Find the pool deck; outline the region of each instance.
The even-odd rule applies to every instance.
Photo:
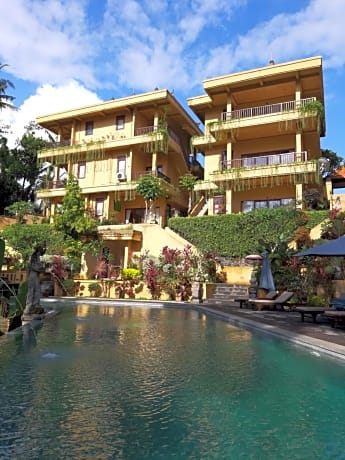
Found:
[[[311,349],[317,353],[326,354],[340,359],[345,360],[345,327],[340,327],[332,328],[329,322],[319,314],[317,317],[317,322],[314,323],[311,316],[306,316],[304,322],[302,322],[300,313],[296,311],[257,311],[250,309],[241,308],[235,302],[225,305],[220,305],[207,303],[198,305],[197,310],[222,318],[232,324],[256,330],[276,336],[294,343]]]

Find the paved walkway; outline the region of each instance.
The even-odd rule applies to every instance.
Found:
[[[317,316],[317,323],[314,323],[311,316],[307,315],[302,323],[300,313],[293,311],[257,311],[250,309],[240,308],[235,304],[224,305],[200,304],[200,309],[219,316],[233,324],[255,329],[281,337],[293,342],[313,349],[345,360],[345,328],[340,327],[332,328],[327,320],[320,315]]]

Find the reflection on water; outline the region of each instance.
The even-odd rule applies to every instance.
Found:
[[[242,459],[322,459],[341,458],[343,429],[341,421],[345,408],[343,385],[345,374],[344,367],[268,339],[190,310],[110,307],[83,304],[65,308],[61,314],[45,322],[41,330],[23,329],[23,333],[7,336],[0,344],[0,381],[1,397],[0,458],[17,459],[182,459]],[[331,436],[335,422],[339,437]]]

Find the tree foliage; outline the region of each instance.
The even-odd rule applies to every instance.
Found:
[[[27,215],[35,215],[35,212],[36,208],[34,204],[30,202],[22,201],[18,201],[6,207],[5,210],[8,213],[16,217],[18,223],[24,223],[24,216]],[[36,218],[37,220],[37,215]]]
[[[163,185],[161,180],[157,177],[152,174],[147,174],[140,177],[137,182],[136,191],[144,198],[145,204],[145,221],[149,220],[148,215],[151,217],[154,202],[160,197],[166,196],[167,192]]]
[[[56,254],[63,254],[63,250],[65,238],[64,234],[55,230],[51,224],[13,224],[15,225],[8,226],[3,229],[0,236],[6,241],[6,246],[8,246],[18,253],[22,260],[22,265],[24,268],[35,248],[39,244],[43,244],[47,246],[47,253]]]
[[[13,83],[9,80],[1,77],[0,80],[0,110],[1,110],[5,108],[16,109],[16,107],[11,103],[14,101],[15,97],[8,94],[7,91],[10,88],[14,89],[14,87]],[[7,68],[7,64],[0,64],[0,71],[2,71],[6,66]]]
[[[62,205],[57,211],[54,217],[54,225],[57,230],[62,231],[65,235],[70,237],[75,240],[79,240],[80,235],[96,231],[98,223],[96,219],[92,217],[90,212],[86,209],[84,199],[77,178],[70,174],[68,177],[66,185],[66,191]]]
[[[6,207],[20,201],[34,202],[35,198],[35,193],[42,181],[42,177],[45,167],[39,167],[37,163],[37,155],[44,145],[44,141],[40,138],[36,138],[32,131],[28,130],[17,143],[15,148],[9,150],[6,137],[0,137],[0,214],[3,214]]]
[[[341,157],[337,155],[337,153],[329,149],[322,149],[321,152],[322,157],[323,157],[329,160],[329,169],[328,174],[334,171],[340,167],[343,163],[344,159]]]
[[[7,139],[3,138],[0,138],[0,214],[4,214],[4,211],[6,207],[17,201],[20,194],[20,188],[19,184],[16,179],[15,170],[15,166],[12,161],[10,151],[7,145]]]
[[[198,179],[197,177],[189,173],[179,178],[179,186],[183,189],[187,190],[189,192],[188,209],[187,211],[189,215],[190,214],[192,207],[192,195],[195,185],[195,184]]]
[[[237,258],[258,252],[258,243],[261,238],[268,244],[275,244],[283,240],[290,243],[298,227],[304,226],[310,229],[309,215],[313,226],[327,218],[329,211],[302,212],[293,208],[283,207],[274,209],[260,209],[244,214],[230,214],[211,216],[192,217],[188,219],[178,217],[169,219],[169,227],[193,244],[202,252],[214,251],[219,257]]]

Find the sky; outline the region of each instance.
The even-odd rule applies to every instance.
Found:
[[[272,59],[277,63],[321,55],[323,59],[326,123],[326,136],[321,141],[322,148],[334,150],[340,157],[345,157],[344,117],[345,85],[345,0],[78,0],[0,0],[0,20],[1,28],[0,63],[8,64],[0,73],[0,78],[7,78],[16,86],[6,92],[14,96],[18,111],[0,111],[0,123],[10,124],[11,130],[7,136],[11,148],[24,131],[24,127],[38,116],[149,91],[166,88],[171,90],[188,112],[187,98],[204,94],[202,83],[203,79],[264,66]]]

